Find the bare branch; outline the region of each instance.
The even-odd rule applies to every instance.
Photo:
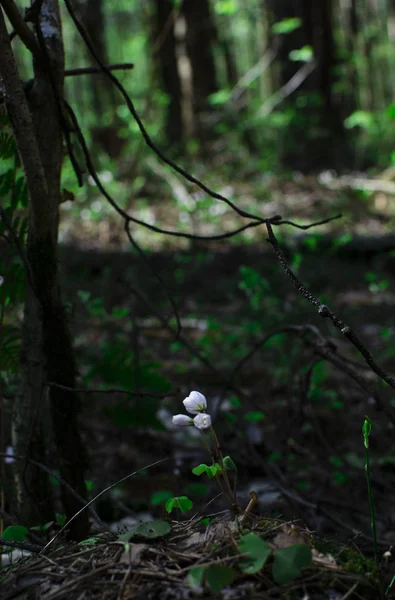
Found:
[[[296,276],[290,268],[274,234],[271,224],[267,220],[266,225],[269,237],[268,241],[272,245],[277,257],[283,268],[300,294],[306,298],[309,302],[315,306],[319,314],[324,318],[329,318],[332,322],[341,332],[354,346],[362,356],[373,371],[390,386],[395,389],[395,379],[388,374],[376,363],[371,354],[351,328],[347,325],[339,318],[325,305],[318,300],[302,283]]]
[[[91,66],[87,67],[84,67],[65,70],[64,73],[65,77],[70,76],[77,76],[89,74],[101,74],[103,70],[99,67],[95,66]],[[111,71],[116,70],[129,70],[134,68],[134,63],[118,63],[114,64],[106,65],[106,68]]]
[[[0,0],[0,4],[2,5],[3,9],[12,25],[16,33],[24,44],[32,53],[36,57],[41,57],[41,51],[34,34],[24,20],[13,0]]]
[[[28,107],[25,94],[12,50],[3,14],[0,9],[0,76],[2,80],[6,107],[11,120],[15,135],[19,155],[23,166],[30,195],[32,210],[31,214],[34,228],[47,230],[46,224],[51,214],[47,183],[42,164],[33,125],[31,113]]]

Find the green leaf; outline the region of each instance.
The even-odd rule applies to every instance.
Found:
[[[290,60],[291,60],[295,62],[301,61],[299,62],[308,62],[312,60],[313,56],[313,50],[311,46],[305,46],[299,49],[295,49],[290,52],[289,55]]]
[[[177,497],[173,497],[167,500],[165,505],[167,513],[171,513],[174,508],[180,509],[183,513],[189,510],[193,507],[193,503],[188,497],[184,496]]]
[[[189,494],[197,496],[206,496],[208,492],[208,488],[207,484],[198,482],[196,483],[189,483],[183,490],[185,494]]]
[[[67,519],[66,514],[62,513],[56,513],[55,517],[56,519],[56,524],[62,527],[63,527],[66,522]]]
[[[256,422],[263,420],[265,417],[264,413],[261,411],[248,411],[250,412],[245,413],[243,418],[246,420]]]
[[[344,120],[344,125],[347,129],[351,129],[357,127],[361,127],[362,129],[369,130],[373,126],[374,122],[374,118],[372,113],[365,111],[359,110],[361,111],[356,111],[352,113],[349,117]]]
[[[225,587],[233,582],[235,575],[234,571],[229,567],[221,565],[211,565],[206,568],[206,581],[211,590],[217,593],[221,591]]]
[[[171,531],[171,526],[168,522],[161,520],[156,520],[145,523],[141,523],[134,526],[125,534],[122,534],[118,539],[126,542],[135,537],[140,538],[150,539],[154,539],[166,536]]]
[[[229,471],[236,471],[237,473],[237,467],[236,465],[230,456],[225,456],[223,460],[223,464],[226,470]]]
[[[50,521],[42,525],[32,526],[30,529],[34,531],[38,531],[44,533],[54,524],[54,521]]]
[[[189,585],[193,588],[195,588],[203,585],[203,583],[205,572],[205,567],[198,566],[200,567],[195,567],[190,570],[188,574],[187,580]]]
[[[93,481],[89,480],[85,480],[85,484],[87,492],[92,491],[93,487]]]
[[[211,589],[213,591],[217,593],[221,591],[225,586],[229,585],[233,582],[235,575],[234,569],[221,565],[211,565],[207,567],[201,566],[192,568],[189,572],[187,580],[189,584],[193,589],[202,586],[206,583]]]
[[[170,499],[173,498],[173,494],[174,493],[169,490],[160,490],[158,491],[153,493],[150,500],[150,504],[156,506],[157,506]]]
[[[287,584],[300,575],[301,571],[311,565],[312,559],[312,555],[311,548],[305,544],[296,544],[288,547],[276,549],[273,566],[273,578],[275,582],[281,585]]]
[[[236,13],[237,9],[237,5],[235,1],[236,0],[217,0],[214,5],[214,9],[217,14],[230,15],[232,15]]]
[[[244,573],[253,574],[261,570],[272,552],[271,547],[258,536],[254,533],[250,533],[240,538],[238,545],[239,552],[244,554],[247,553],[251,556],[244,558],[239,561],[239,567]]]
[[[212,464],[214,465],[209,466],[205,464],[201,464],[196,467],[192,469],[192,473],[198,476],[203,475],[201,474],[206,473],[209,479],[213,478],[219,473],[221,473],[221,468],[219,464],[217,463]]]
[[[272,25],[272,29],[273,33],[280,35],[281,34],[287,34],[301,27],[302,23],[301,19],[297,17],[293,17],[291,18],[287,18]]]
[[[8,526],[3,532],[2,536],[5,540],[12,541],[23,542],[27,539],[28,531],[27,527],[21,526]]]

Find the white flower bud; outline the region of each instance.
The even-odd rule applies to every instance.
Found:
[[[197,415],[199,413],[204,412],[207,408],[207,401],[204,395],[197,391],[192,391],[187,398],[186,397],[183,401],[185,408],[189,413]]]
[[[172,422],[173,424],[178,426],[185,427],[193,425],[194,423],[192,418],[186,415],[180,414],[172,416]]]
[[[8,455],[12,455],[4,458],[4,462],[7,464],[11,464],[15,462],[15,459],[11,457],[15,456],[14,455],[14,448],[11,446],[7,446],[6,448],[6,452],[4,452]]]
[[[203,429],[207,429],[211,427],[211,416],[205,413],[199,413],[194,417],[193,422],[196,428],[203,430]]]

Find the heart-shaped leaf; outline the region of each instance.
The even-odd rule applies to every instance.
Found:
[[[221,565],[210,565],[206,570],[206,581],[211,590],[215,592],[219,592],[225,587],[233,582],[234,578],[234,571],[229,567]]]
[[[166,535],[170,532],[171,528],[170,524],[168,522],[160,520],[156,520],[145,523],[141,523],[134,526],[127,532],[125,534],[121,534],[118,539],[121,541],[126,542],[135,537],[139,538],[152,539],[162,537]]]
[[[238,544],[238,548],[241,553],[247,553],[251,556],[244,558],[239,561],[239,566],[242,571],[249,574],[256,573],[262,569],[272,551],[271,547],[257,535],[253,533],[250,533],[240,538]]]
[[[284,548],[280,548],[276,550],[274,558],[273,569],[273,578],[277,584],[286,584],[298,577],[302,569],[309,567],[312,561],[312,552],[310,547],[306,544],[295,544]]]
[[[23,542],[27,539],[28,531],[27,527],[21,526],[8,526],[3,532],[2,536],[5,540],[12,541]]]
[[[174,508],[180,509],[183,513],[189,510],[193,507],[193,503],[188,497],[184,496],[180,496],[178,497],[174,497],[167,500],[165,506],[167,513],[171,513]]]

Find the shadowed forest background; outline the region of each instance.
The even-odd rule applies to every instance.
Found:
[[[1,526],[36,526],[72,518],[82,504],[122,477],[165,457],[166,461],[114,488],[94,505],[100,519],[110,525],[166,517],[164,503],[171,497],[187,496],[204,516],[227,508],[212,479],[197,478],[190,469],[208,460],[197,429],[172,426],[172,415],[182,412],[182,401],[193,389],[204,393],[222,449],[236,462],[238,498],[244,509],[255,489],[261,516],[300,523],[316,535],[352,545],[370,558],[374,553],[362,431],[365,414],[371,418],[370,463],[379,557],[395,544],[395,348],[394,277],[395,255],[395,2],[391,0],[84,0],[60,2],[65,62],[56,63],[63,51],[37,5],[57,15],[57,0],[45,0],[24,13],[24,2],[0,2],[38,147],[36,157],[43,165],[45,196],[29,184],[29,153],[18,130],[18,110],[7,82],[12,82],[0,44],[0,386]],[[86,510],[70,527],[69,538],[80,540],[88,536],[90,514]],[[393,576],[392,554],[381,565],[387,586]],[[349,598],[379,598],[356,590]],[[337,595],[304,597],[341,599],[347,587]]]

